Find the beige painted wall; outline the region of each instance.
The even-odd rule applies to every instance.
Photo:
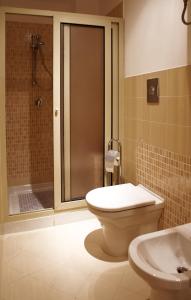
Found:
[[[189,61],[188,48],[188,28],[181,21],[181,15],[183,7],[183,1],[179,0],[141,0],[137,1],[131,0],[124,0],[125,35],[125,77],[128,77],[141,74],[187,65]]]

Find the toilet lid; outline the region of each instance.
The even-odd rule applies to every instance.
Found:
[[[134,208],[141,207],[153,204],[159,199],[151,192],[150,192],[140,185],[136,186],[130,183],[118,185],[99,188],[93,190],[87,193],[86,198],[87,203],[94,208],[99,210],[106,211],[120,211]]]

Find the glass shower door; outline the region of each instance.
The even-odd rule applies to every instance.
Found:
[[[105,31],[104,27],[72,24],[65,24],[61,23],[61,96],[60,115],[61,137],[61,184],[62,188],[61,195],[62,202],[84,199],[87,192],[94,188],[100,187],[104,185],[104,158],[105,136]]]

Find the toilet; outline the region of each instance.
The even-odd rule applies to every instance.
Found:
[[[131,241],[136,237],[142,234],[152,232],[158,230],[158,224],[164,205],[164,199],[163,199],[140,184],[136,186],[130,183],[98,188],[87,193],[86,198],[86,202],[89,210],[97,217],[101,224],[103,231],[104,243],[102,247],[104,252],[112,256],[119,257],[128,257],[128,248]]]

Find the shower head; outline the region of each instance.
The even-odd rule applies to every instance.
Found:
[[[37,50],[41,47],[40,46],[44,45],[44,43],[45,42],[41,41],[41,36],[37,34],[35,34],[31,36],[31,40],[32,40],[31,46],[33,50]]]

